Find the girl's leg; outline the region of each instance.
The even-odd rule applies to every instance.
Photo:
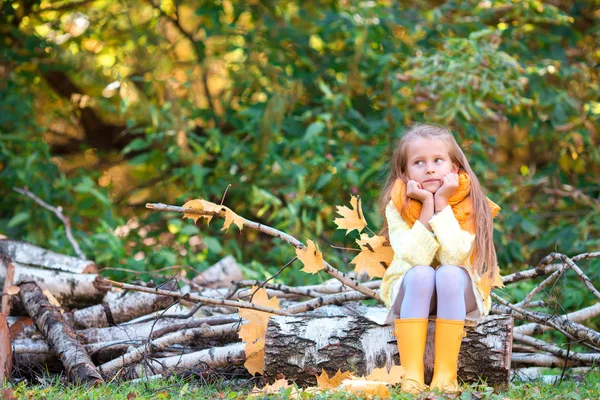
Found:
[[[429,266],[414,266],[405,274],[400,291],[403,292],[403,296],[400,314],[400,319],[409,318],[427,318],[430,313],[430,307],[431,299],[434,293],[435,287],[435,270]]]
[[[436,289],[438,300],[438,304],[436,324],[434,374],[431,384],[431,388],[447,392],[456,392],[459,388],[457,378],[457,361],[464,332],[464,321],[466,314],[466,309],[470,311],[476,307],[476,302],[470,286],[470,279],[467,273],[460,267],[448,265],[443,265],[436,272]]]
[[[397,295],[398,300],[401,304],[401,318],[394,321],[397,340],[401,363],[405,372],[402,379],[402,390],[411,393],[419,393],[425,389],[424,378],[424,355],[426,340],[431,298],[434,292],[435,271],[430,266],[415,266],[407,272]]]
[[[436,291],[438,299],[437,312],[437,317],[452,320],[465,320],[466,313],[476,309],[477,305],[474,294],[471,288],[471,280],[465,269],[455,266],[449,265],[445,265],[438,268],[435,272]]]

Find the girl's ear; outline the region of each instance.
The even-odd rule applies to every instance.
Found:
[[[452,169],[452,173],[456,173],[455,174],[459,172],[459,168],[457,164],[453,162]]]

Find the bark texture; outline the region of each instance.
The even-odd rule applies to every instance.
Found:
[[[58,308],[50,304],[40,288],[35,282],[21,283],[20,295],[24,306],[37,327],[57,354],[65,368],[66,373],[70,381],[75,383],[94,384],[103,383],[102,378],[82,345],[78,342],[73,329],[63,318]]]
[[[76,327],[81,328],[108,327],[132,320],[138,317],[155,312],[168,307],[176,300],[174,297],[157,295],[148,293],[138,292],[127,292],[115,300],[75,311],[68,315]],[[163,287],[165,290],[174,290],[177,284],[173,281]]]
[[[265,377],[270,381],[274,381],[279,373],[293,378],[301,386],[312,386],[316,384],[315,375],[320,374],[322,368],[329,374],[334,374],[339,368],[343,371],[353,371],[359,375],[368,375],[374,368],[389,367],[400,364],[392,326],[381,326],[362,316],[329,316],[301,315],[289,317],[271,317],[267,329],[265,344]],[[513,321],[509,316],[487,316],[476,327],[468,329],[466,337],[463,341],[459,358],[459,378],[466,382],[475,382],[483,378],[491,386],[503,388],[509,384],[510,361],[512,346],[511,340]],[[431,380],[433,365],[433,350],[435,321],[430,321],[425,359],[426,382]]]
[[[94,262],[89,260],[84,260],[74,257],[53,252],[24,241],[5,239],[0,241],[0,252],[6,255],[13,260],[21,264],[32,265],[54,270],[75,273],[97,273],[96,267]]]

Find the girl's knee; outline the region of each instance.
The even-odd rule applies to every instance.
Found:
[[[407,272],[404,278],[406,284],[405,287],[410,288],[411,291],[417,291],[421,294],[432,294],[435,288],[435,270],[430,266],[414,266]]]
[[[438,293],[442,292],[448,294],[456,293],[462,295],[468,277],[465,271],[461,267],[452,265],[444,265],[435,270],[435,275],[436,289]]]

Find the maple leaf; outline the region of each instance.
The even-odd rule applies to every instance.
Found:
[[[238,335],[246,344],[245,350],[246,356],[246,361],[244,365],[251,374],[263,373],[264,367],[264,345],[267,327],[269,319],[272,313],[264,312],[256,310],[238,308],[238,315],[249,322],[245,324],[238,330]],[[252,286],[251,291],[255,293],[252,298],[252,303],[276,309],[280,309],[279,304],[279,300],[274,296],[270,300],[264,287],[257,291],[258,286]]]
[[[392,385],[400,383],[405,372],[402,366],[393,365],[389,372],[387,370],[385,367],[381,368],[376,368],[364,379],[371,381],[375,381],[386,382]]]
[[[495,287],[503,287],[502,279],[498,271],[494,275],[494,271],[490,270],[479,279],[478,286],[483,296],[485,297],[489,296],[494,286]]]
[[[336,206],[338,214],[342,216],[342,218],[337,218],[333,221],[338,225],[338,229],[347,229],[346,235],[350,232],[355,229],[359,232],[368,224],[364,218],[364,216],[361,207],[360,197],[356,196],[352,196],[350,202],[352,209],[345,206]]]
[[[225,211],[225,221],[221,230],[228,230],[231,224],[234,223],[242,231],[244,224],[244,219],[238,215],[226,206],[220,205],[201,199],[196,199],[186,202],[181,208],[189,208],[198,211],[219,213],[221,211]],[[183,214],[183,218],[188,218],[193,219],[195,223],[200,218],[207,218],[207,225],[213,219],[213,215],[184,212]]]
[[[328,374],[322,369],[322,374],[316,376],[318,388],[325,389],[337,388],[341,383],[343,381],[353,376],[352,373],[347,371],[342,373],[339,369],[333,377],[329,378]]]
[[[304,265],[304,267],[300,270],[305,272],[314,274],[320,270],[324,269],[323,260],[322,254],[311,240],[307,240],[308,246],[306,246],[301,249],[296,248],[296,253],[297,257],[301,260]]]
[[[384,246],[386,239],[382,236],[376,236],[370,237],[366,234],[361,234],[361,238],[356,240],[362,250],[350,263],[356,265],[355,270],[357,274],[361,273],[363,270],[367,272],[370,278],[377,277],[382,277],[386,268],[390,265],[394,255],[393,249],[389,246]]]

